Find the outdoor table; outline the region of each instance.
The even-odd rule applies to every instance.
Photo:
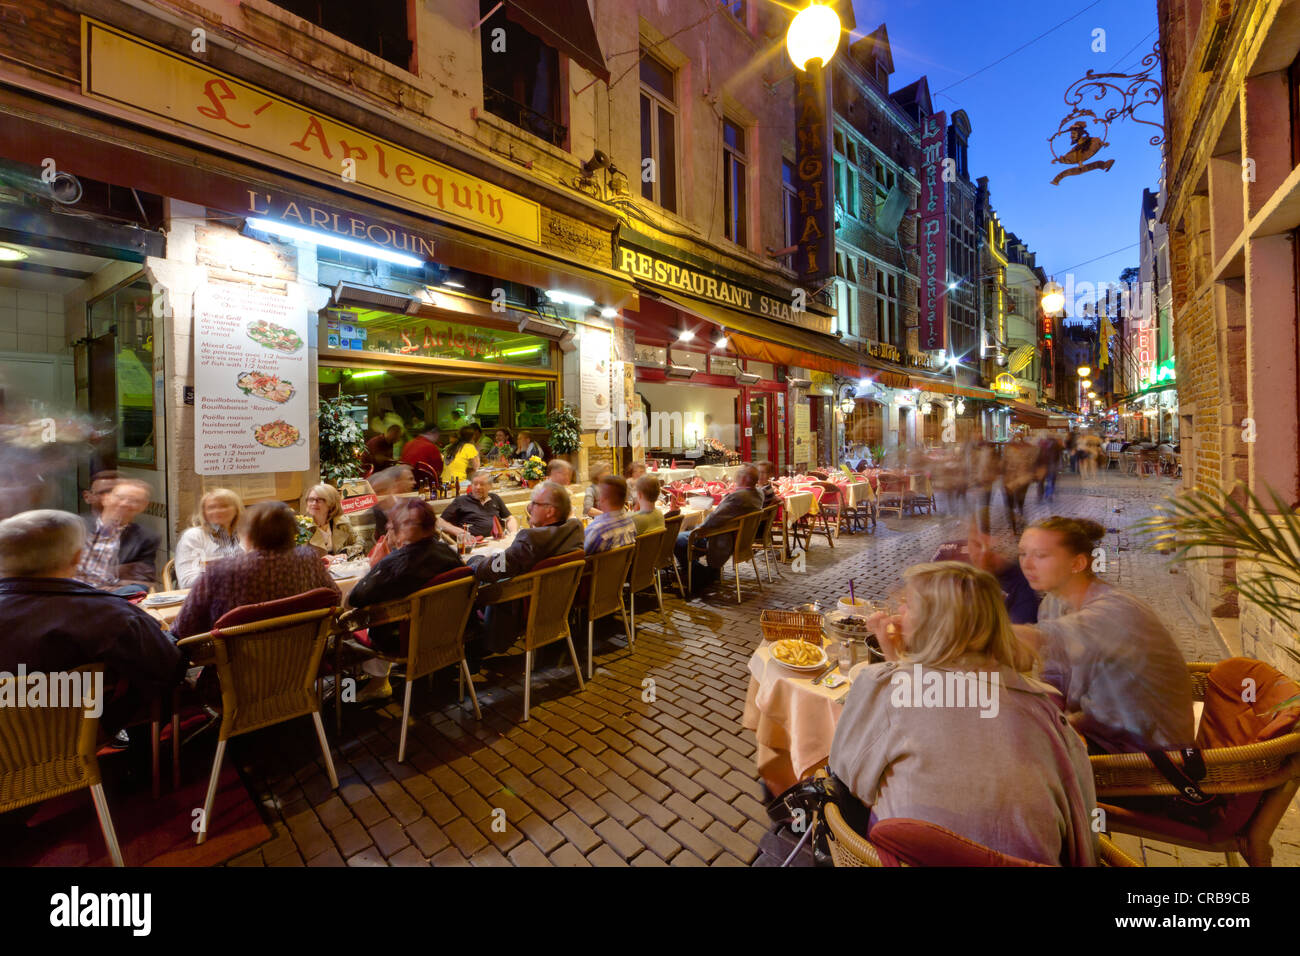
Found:
[[[816,499],[811,491],[794,491],[784,494],[778,493],[782,504],[783,520],[783,547],[785,560],[790,560],[791,531],[801,518],[815,513]]]
[[[687,506],[684,506],[678,510],[683,519],[679,532],[684,531],[688,531],[700,525],[708,515],[708,511]],[[667,509],[660,507],[659,511],[664,511]]]
[[[734,481],[737,471],[744,466],[737,465],[731,466],[701,465],[696,467],[695,474],[706,481],[721,481],[730,482]]]
[[[369,570],[368,558],[362,557],[352,561],[336,563],[331,569],[331,575],[338,586],[344,600],[356,584]],[[174,604],[160,607],[148,607],[141,605],[142,609],[157,621],[165,629],[169,629],[177,618],[183,605],[183,601]],[[187,596],[190,589],[179,589],[163,593]]]
[[[695,469],[687,468],[666,468],[655,471],[651,471],[647,473],[659,479],[664,486],[674,481],[693,478],[696,473]]]
[[[801,674],[771,659],[770,644],[764,640],[750,658],[749,665],[751,675],[741,725],[755,732],[757,743],[755,758],[759,773],[773,795],[778,795],[809,775],[827,760],[844,700],[851,685],[847,682],[833,689],[811,683],[818,673]]]

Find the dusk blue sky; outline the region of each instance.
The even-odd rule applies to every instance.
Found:
[[[1008,230],[1020,236],[1037,255],[1040,266],[1063,282],[1066,269],[1137,242],[1142,188],[1158,188],[1160,149],[1147,144],[1156,129],[1127,121],[1112,125],[1108,147],[1095,158],[1117,160],[1110,172],[1097,171],[1068,178],[1053,187],[1050,180],[1065,167],[1052,163],[1048,140],[1066,113],[1063,96],[1070,84],[1090,70],[1130,72],[1157,41],[1155,0],[1099,0],[1076,18],[1012,57],[934,98],[935,110],[965,109],[971,119],[970,176],[989,176],[993,205]],[[896,69],[890,89],[896,90],[927,74],[933,95],[1005,55],[1089,5],[1095,0],[853,0],[859,33],[871,33],[882,21],[887,25]],[[1137,246],[1073,270],[1077,281],[1115,281],[1124,267],[1138,264]],[[1106,53],[1092,53],[1094,29],[1106,30]],[[1162,123],[1162,105],[1144,108],[1143,118]],[[1117,103],[1115,95],[1102,106]]]

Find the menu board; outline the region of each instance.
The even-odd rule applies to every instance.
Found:
[[[195,464],[197,473],[222,475],[305,471],[309,466],[307,311],[297,296],[278,295],[241,284],[211,281],[196,293],[194,336],[195,396]]]
[[[585,328],[581,336],[580,381],[580,408],[581,426],[585,431],[608,427],[611,413],[610,393],[611,367],[611,334],[607,329]]]
[[[794,440],[792,461],[795,465],[806,464],[811,460],[810,408],[806,401],[793,405],[793,422]]]

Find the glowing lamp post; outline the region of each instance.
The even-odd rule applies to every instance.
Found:
[[[1041,303],[1044,312],[1048,315],[1053,316],[1061,312],[1065,306],[1065,297],[1063,289],[1057,284],[1053,282],[1044,287]]]
[[[841,26],[837,13],[830,7],[814,3],[796,15],[789,27],[786,40],[787,51],[795,67],[804,72],[815,59],[822,65],[827,64],[838,48]]]

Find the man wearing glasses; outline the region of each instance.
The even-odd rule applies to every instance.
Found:
[[[471,556],[466,562],[472,567],[481,586],[503,581],[528,572],[544,559],[572,551],[582,551],[584,543],[583,527],[579,521],[570,517],[571,504],[567,489],[553,482],[545,480],[533,490],[527,509],[530,527],[519,530],[510,546],[504,551],[492,556]],[[472,671],[477,670],[479,653],[501,653],[510,647],[523,630],[523,600],[488,607],[479,628],[482,641],[467,641],[467,657]]]

